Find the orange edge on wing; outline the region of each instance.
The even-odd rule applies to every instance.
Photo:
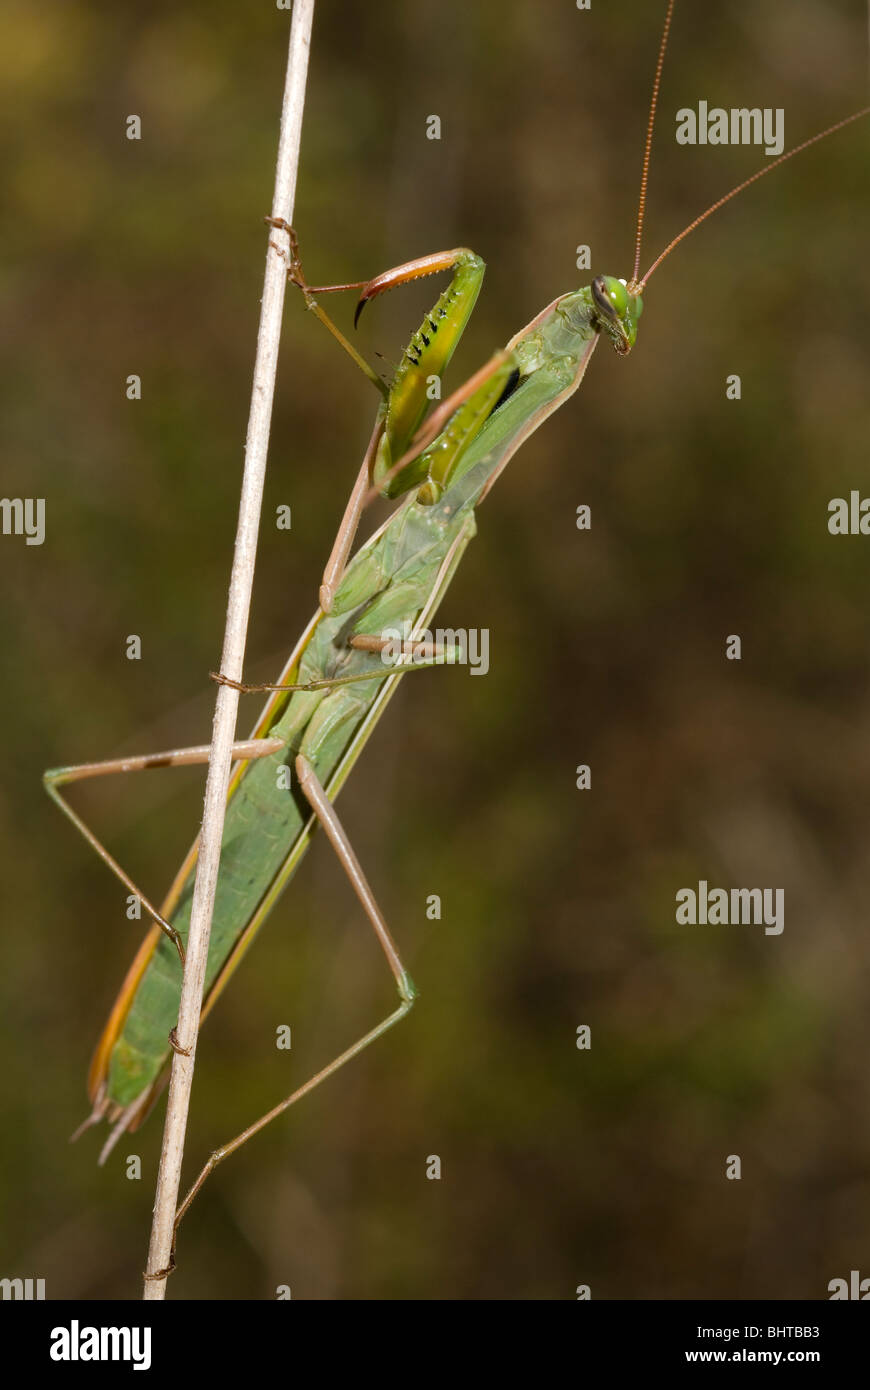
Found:
[[[127,973],[95,1049],[88,1072],[87,1093],[92,1104],[98,1104],[107,1075],[110,1056],[129,1012],[139,984],[161,936],[161,928],[155,924],[146,935]],[[162,915],[170,919],[197,855],[198,838],[188,852],[160,909]],[[299,661],[322,614],[318,612],[313,617],[287,662],[279,678],[279,682],[289,681],[291,673]],[[273,691],[262,710],[250,737],[260,737],[271,722],[276,706],[287,698],[286,694]],[[129,1128],[137,1128],[148,1114],[165,1083],[165,1075],[152,1083],[150,1100]],[[207,1015],[230,975],[222,972],[204,1003],[201,1018]],[[241,761],[229,783],[227,799],[233,795],[249,763]]]
[[[95,1103],[101,1086],[107,1074],[109,1057],[131,1006],[135,992],[155,949],[162,930],[155,924],[143,940],[125,978],[93,1055],[89,1069],[87,1086],[89,1099]]]

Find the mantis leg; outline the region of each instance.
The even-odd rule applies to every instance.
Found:
[[[430,378],[439,377],[448,364],[476,302],[485,269],[484,262],[473,252],[463,247],[435,253],[407,262],[366,281],[322,286],[309,286],[302,270],[297,233],[285,220],[266,219],[269,223],[281,226],[288,234],[291,250],[289,278],[301,291],[309,309],[314,312],[385,397],[385,436],[389,443],[383,448],[382,470],[386,471],[389,457],[405,451],[426,410]],[[389,389],[357,353],[318,304],[314,295],[360,288],[361,292],[354,319],[355,326],[366,303],[388,290],[448,269],[454,270],[451,282],[413,335]]]
[[[329,614],[332,610],[334,595],[346,571],[349,557],[363,511],[369,496],[372,469],[383,432],[383,420],[380,414],[376,420],[372,435],[338,530],[335,541],[324,571],[319,591],[319,604],[324,613]]]
[[[480,290],[485,269],[484,262],[468,248],[461,247],[413,260],[377,276],[364,287],[357,306],[355,322],[366,303],[388,290],[447,269],[454,271],[450,283],[412,336],[394,376],[383,410],[384,430],[372,470],[372,482],[383,490],[385,479],[399,458],[409,452],[432,395],[433,385],[441,379],[471,314]],[[425,469],[415,477],[410,477],[399,491],[407,490],[414,482],[426,478]]]
[[[320,286],[308,285],[302,269],[297,232],[286,220],[267,217],[266,222],[287,231],[290,244],[289,279],[300,289],[309,310],[313,312],[386,399],[384,410],[386,423],[382,467],[385,472],[391,455],[403,452],[425,413],[430,378],[440,376],[448,363],[476,302],[485,269],[483,261],[464,246],[414,259],[366,281]],[[315,295],[361,289],[354,320],[355,327],[367,302],[390,289],[448,269],[454,270],[452,280],[412,337],[389,388],[357,352],[318,303]]]
[[[430,459],[422,456],[460,405],[474,396],[482,384],[503,367],[503,355],[498,355],[436,410],[422,431],[419,427],[428,402],[431,383],[445,370],[475,304],[484,271],[483,261],[465,247],[437,253],[405,263],[368,281],[311,287],[304,278],[296,230],[284,220],[265,219],[287,231],[290,243],[289,278],[300,290],[308,306],[385,398],[375,422],[373,433],[348,502],[319,589],[319,603],[325,614],[332,611],[334,595],[345,573],[363,509],[380,492],[395,497],[428,478]],[[354,289],[361,290],[354,323],[367,302],[390,289],[446,269],[454,269],[453,279],[411,339],[389,389],[358,353],[318,303],[315,295]],[[450,467],[443,450],[438,462],[442,470]],[[492,400],[496,401],[504,384],[502,380]]]
[[[378,374],[357,351],[318,302],[314,295],[342,291],[350,289],[365,289],[366,281],[314,287],[309,285],[305,278],[300,258],[298,237],[294,228],[283,218],[265,217],[266,224],[278,227],[287,232],[290,244],[290,259],[287,270],[288,278],[302,293],[307,309],[314,314],[327,329],[354,363],[372,383],[383,397],[389,392],[387,386]],[[280,255],[285,256],[275,242],[269,242]]]
[[[431,396],[432,382],[440,381],[477,299],[485,264],[468,248],[457,248],[409,261],[367,281],[321,286],[309,286],[302,268],[298,238],[294,228],[283,219],[265,219],[287,232],[290,244],[289,279],[300,289],[307,305],[384,396],[371,439],[344,514],[320,585],[319,600],[324,613],[331,613],[335,593],[345,573],[362,511],[379,492],[395,497],[429,478],[430,459],[424,454],[462,403],[474,397],[483,381],[502,369],[502,355],[496,357],[437,410],[422,432],[419,428]],[[315,295],[353,289],[361,290],[354,323],[367,302],[388,290],[447,269],[454,270],[451,282],[413,335],[389,388],[357,352],[317,301]],[[450,467],[442,449],[438,462],[442,471]],[[492,399],[490,409],[504,386],[503,380]]]
[[[375,932],[397,985],[400,1001],[397,1008],[272,1109],[249,1126],[231,1141],[212,1153],[179,1207],[175,1220],[170,1270],[149,1277],[162,1277],[175,1268],[175,1239],[181,1221],[211,1172],[226,1158],[243,1146],[246,1142],[384,1034],[410,1011],[416,996],[415,986],[401,960],[389,929],[343,827],[316,774],[310,759],[300,752],[296,759],[295,766],[301,789],[331,844]]]
[[[59,789],[62,785],[93,777],[145,770],[152,768],[207,763],[211,745],[200,745],[155,753],[49,769],[43,775],[44,784],[49,795],[121,883],[137,896],[148,914],[175,946],[182,964],[185,960],[183,943],[178,933],[139,888],[86,823],[71,806]],[[242,741],[234,744],[231,755],[233,760],[250,760],[272,754],[284,746],[283,740],[275,738]]]
[[[382,680],[387,676],[401,676],[415,670],[426,669],[436,666],[457,664],[463,658],[459,647],[446,647],[441,643],[410,639],[399,641],[377,634],[358,634],[350,639],[349,645],[357,649],[377,653],[386,653],[390,656],[411,657],[414,664],[400,664],[387,660],[382,668],[351,675],[319,679],[297,684],[246,684],[234,681],[217,673],[212,673],[212,678],[219,684],[226,684],[244,694],[276,692],[307,692],[331,689],[372,680]]]
[[[513,370],[512,357],[500,352],[474,374],[433,412],[416,434],[409,447],[385,473],[379,485],[371,486],[371,480],[385,435],[385,420],[379,415],[323,574],[319,595],[320,608],[327,614],[333,611],[335,596],[347,571],[349,557],[364,508],[380,495],[397,496],[423,480],[417,499],[428,504],[438,499],[452,478],[463,454],[482,427],[501,395]]]

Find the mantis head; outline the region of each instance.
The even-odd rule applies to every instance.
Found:
[[[637,323],[643,309],[643,301],[635,282],[630,282],[610,276],[598,276],[592,282],[592,294],[599,318],[600,326],[609,336],[616,351],[624,355],[630,352],[636,341]]]

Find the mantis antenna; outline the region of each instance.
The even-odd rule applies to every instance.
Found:
[[[652,275],[679,243],[713,214],[751,185],[802,151],[870,113],[870,106],[866,106],[807,139],[758,170],[712,204],[684,228],[664,249],[641,278],[638,278],[652,142],[662,74],[675,0],[669,0],[661,38],[653,85],[645,143],[640,184],[634,262],[632,276],[626,287],[630,294],[641,294]]]
[[[679,243],[714,213],[747,188],[802,151],[870,113],[870,106],[866,106],[826,128],[778,157],[770,164],[763,167],[737,185],[711,205],[684,228],[664,249],[639,281],[635,282],[632,292],[640,293],[655,271]]]
[[[675,0],[669,0],[668,8],[662,32],[654,79],[645,143],[639,194],[638,212],[635,245],[635,256],[631,284],[641,283],[637,278],[639,274],[642,237],[651,150],[660,85]]]

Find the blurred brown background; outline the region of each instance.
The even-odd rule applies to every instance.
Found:
[[[867,124],[846,131],[756,188],[694,236],[651,282],[635,354],[625,362],[601,346],[579,394],[518,456],[480,512],[480,532],[440,613],[445,624],[490,628],[493,666],[486,680],[456,670],[417,676],[395,699],[342,797],[341,810],[422,993],[411,1020],[217,1174],[184,1225],[171,1297],[268,1298],[284,1282],[301,1298],[571,1298],[581,1282],[598,1298],[825,1297],[829,1279],[870,1268],[867,902],[870,816],[869,539],[828,536],[827,501],[869,487]],[[163,1109],[99,1171],[96,1136],[65,1142],[85,1112],[84,1075],[92,1046],[137,941],[117,885],[43,795],[43,767],[208,738],[236,512],[288,27],[286,12],[218,0],[182,6],[12,3],[0,19],[7,244],[3,267],[3,495],[46,497],[45,545],[1,538],[5,756],[0,830],[4,903],[0,1274],[46,1277],[49,1297],[137,1297],[145,1253]],[[393,3],[354,7],[321,0],[316,18],[296,218],[311,280],[359,278],[426,251],[467,243],[489,262],[485,288],[450,378],[454,385],[554,296],[590,279],[575,270],[575,246],[590,243],[595,273],[629,274],[642,136],[664,3],[618,0],[609,6]],[[317,844],[202,1036],[189,1137],[188,1170],[393,1006],[388,971],[325,842]],[[677,147],[673,113],[684,105],[785,107],[788,146],[867,101],[866,11],[858,0],[741,0],[714,6],[678,5],[654,157],[644,264],[700,209],[765,160],[760,149]],[[318,578],[371,425],[374,393],[292,296],[288,298],[247,672],[272,677],[314,605]],[[75,799],[145,890],[159,897],[199,822],[203,773],[183,770],[82,788]],[[702,877],[713,885],[785,888],[786,929],[676,926],[673,895]],[[357,341],[395,363],[432,290],[370,308]],[[270,524],[279,503],[293,506],[291,534]],[[742,375],[743,401],[725,401],[725,375]],[[743,636],[743,662],[723,658],[728,633]],[[293,1053],[273,1047],[279,1023],[293,1025]],[[143,1155],[143,1181],[124,1178],[128,1152]],[[726,1155],[742,1155],[743,1181],[725,1181]],[[142,635],[143,660],[124,659],[126,634]],[[124,399],[129,372],[143,376],[142,402]],[[578,763],[592,764],[592,791],[574,790]],[[592,505],[592,532],[575,530],[575,507]],[[127,114],[142,115],[143,140],[125,140]],[[425,920],[429,893],[443,895],[443,920]],[[579,1023],[593,1027],[591,1053],[573,1045]],[[430,113],[444,122],[441,142],[424,139]],[[444,1163],[441,1183],[424,1178],[432,1153]]]

